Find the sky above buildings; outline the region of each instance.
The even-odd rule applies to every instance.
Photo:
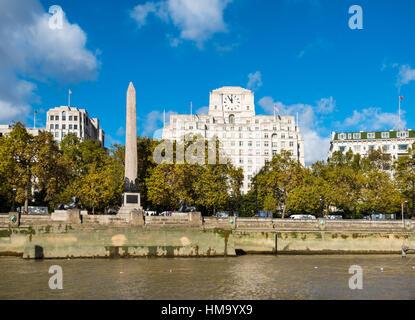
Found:
[[[282,114],[298,115],[305,142],[305,155],[307,163],[327,158],[331,131],[388,130],[398,127],[398,97],[402,94],[402,126],[415,129],[415,116],[412,111],[415,100],[415,18],[415,2],[411,0],[356,0],[281,0],[275,1],[233,0],[173,0],[151,1],[127,0],[122,1],[34,0],[0,0],[0,124],[22,121],[32,127],[34,110],[38,111],[37,126],[45,126],[48,108],[68,104],[68,89],[72,91],[71,106],[88,109],[90,116],[99,118],[106,135],[107,145],[124,142],[126,91],[131,80],[137,90],[138,134],[151,137],[163,125],[163,111],[188,114],[192,100],[195,112],[204,113],[207,109],[210,91],[223,86],[241,86],[255,91],[256,114],[273,114],[273,105],[277,104]],[[358,4],[363,8],[363,29],[349,29],[349,7]],[[64,11],[62,29],[50,27],[49,7],[59,5]]]

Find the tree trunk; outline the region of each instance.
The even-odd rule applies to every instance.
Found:
[[[28,214],[28,205],[29,199],[28,195],[28,191],[26,188],[25,192],[25,196],[24,209],[24,214]]]

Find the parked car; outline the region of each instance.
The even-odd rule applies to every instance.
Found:
[[[260,218],[272,218],[273,216],[272,212],[270,211],[259,211],[257,216]]]
[[[225,218],[229,217],[229,212],[217,212],[216,215],[216,217],[221,218]]]
[[[157,214],[157,212],[155,211],[145,211],[145,215],[148,216],[156,216]]]
[[[172,215],[172,211],[165,211],[161,213],[157,216],[171,216]]]
[[[47,215],[48,213],[48,207],[29,206],[28,206],[28,214],[31,215]],[[18,211],[22,213],[24,212],[24,207],[20,207],[19,209],[18,207]]]
[[[297,220],[315,220],[316,218],[315,216],[311,215],[292,215],[291,214],[290,219]]]
[[[327,219],[330,220],[341,220],[344,218],[340,215],[328,215],[324,217]]]

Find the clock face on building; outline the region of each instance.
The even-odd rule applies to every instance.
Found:
[[[223,106],[225,111],[239,111],[241,106],[240,98],[238,95],[228,94],[224,94],[223,97]]]

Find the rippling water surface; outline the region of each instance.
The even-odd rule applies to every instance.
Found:
[[[410,255],[404,260],[398,255],[375,255],[297,256],[293,255],[271,256],[262,256],[258,255],[227,258],[159,258],[118,259],[114,260],[100,259],[45,260],[37,261],[6,257],[0,258],[0,299],[380,299],[415,299],[415,255]],[[63,290],[49,290],[48,281],[51,276],[48,271],[51,265],[60,265],[63,270]],[[348,283],[351,276],[348,272],[350,265],[360,265],[363,270],[363,290],[350,290]]]

